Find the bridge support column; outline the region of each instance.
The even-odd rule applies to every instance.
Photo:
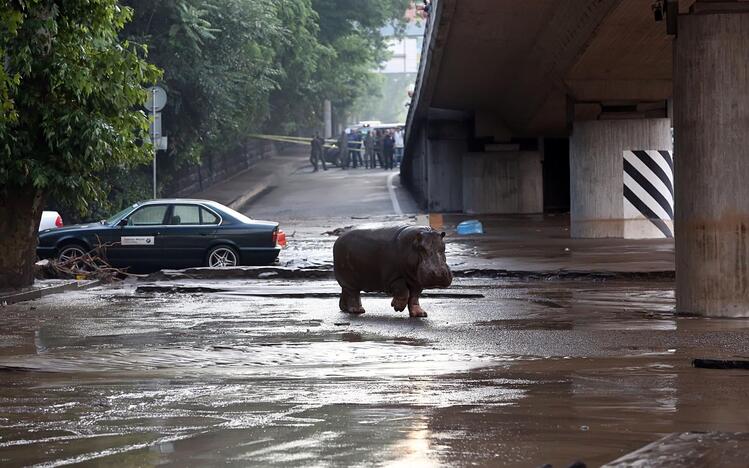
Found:
[[[427,211],[439,213],[450,212],[459,212],[463,210],[462,201],[463,186],[462,179],[462,159],[468,148],[467,140],[469,136],[468,126],[464,121],[436,120],[428,123],[426,144],[427,162]]]
[[[668,237],[672,235],[673,203],[672,185],[673,173],[668,164],[671,160],[672,144],[670,120],[665,118],[658,119],[575,121],[570,146],[571,237],[576,238],[635,238]]]
[[[466,140],[433,139],[428,141],[428,211],[438,213],[462,211],[462,195],[463,191],[462,176],[462,158],[467,149]]]
[[[704,7],[696,13],[679,17],[678,36],[674,43],[674,118],[676,145],[676,229],[676,294],[678,311],[712,316],[749,317],[749,17],[749,12],[713,13],[705,12]]]

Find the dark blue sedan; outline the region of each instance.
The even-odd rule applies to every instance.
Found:
[[[205,200],[177,199],[164,199],[138,203],[101,222],[40,231],[37,251],[39,258],[57,258],[64,261],[91,251],[99,245],[105,245],[104,255],[111,264],[118,267],[155,268],[181,268],[203,266],[218,268],[242,265],[265,265],[274,262],[279,254],[278,223],[254,220],[218,203]]]

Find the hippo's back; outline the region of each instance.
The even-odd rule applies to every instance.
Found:
[[[401,234],[409,228],[408,226],[394,226],[392,227],[365,227],[357,228],[345,233],[338,238],[334,246],[334,265],[336,278],[342,287],[358,290],[373,291],[386,290],[389,285],[385,283],[400,271],[398,239]]]

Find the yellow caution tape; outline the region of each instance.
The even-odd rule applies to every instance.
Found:
[[[311,146],[311,138],[303,137],[286,136],[276,135],[252,134],[251,133],[250,138],[281,142]],[[366,151],[362,148],[363,142],[357,140],[356,144],[360,145],[358,149],[347,149],[350,151],[362,152]],[[339,140],[329,139],[324,141],[327,143],[337,143]],[[323,148],[334,148],[334,146],[330,144],[326,144]]]

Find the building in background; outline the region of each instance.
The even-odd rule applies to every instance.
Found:
[[[406,13],[407,23],[404,36],[398,37],[393,26],[386,26],[381,32],[383,36],[387,38],[387,46],[391,55],[389,60],[377,71],[379,83],[379,95],[369,96],[363,99],[355,106],[352,117],[355,122],[370,120],[392,123],[399,122],[405,122],[408,110],[407,106],[410,102],[409,92],[413,91],[418,72],[424,38],[424,32],[426,23],[414,7]]]

